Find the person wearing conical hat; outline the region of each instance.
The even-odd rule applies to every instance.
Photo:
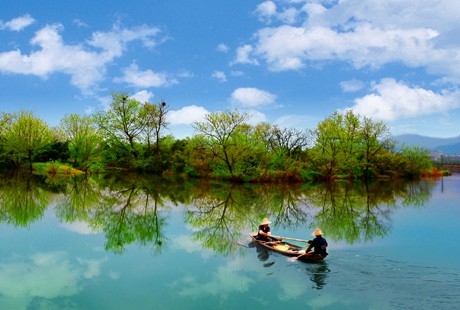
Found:
[[[271,222],[267,219],[269,218],[264,218],[260,224],[259,227],[257,237],[258,240],[268,241],[272,241],[272,238],[270,237],[271,233],[269,224],[271,224]]]
[[[305,251],[305,255],[311,255],[313,254],[320,255],[325,258],[328,254],[326,250],[328,245],[327,240],[321,235],[323,235],[322,231],[318,228],[316,228],[314,232],[311,234],[315,237],[313,240],[309,241],[309,245]]]

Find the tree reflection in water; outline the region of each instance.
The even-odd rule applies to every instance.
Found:
[[[106,239],[106,250],[121,254],[127,245],[135,243],[152,248],[153,253],[159,253],[169,242],[164,230],[168,222],[168,215],[174,206],[183,205],[185,217],[184,222],[192,228],[191,238],[203,247],[222,255],[241,253],[239,245],[248,232],[256,230],[262,217],[271,218],[272,226],[290,231],[300,228],[307,230],[320,226],[330,240],[351,243],[386,236],[391,228],[392,213],[396,207],[423,207],[430,197],[435,181],[423,180],[415,182],[393,181],[377,181],[372,183],[346,182],[312,184],[238,184],[191,180],[162,179],[150,176],[124,175],[89,177],[40,177],[28,175],[7,175],[0,178],[0,221],[16,226],[27,226],[44,216],[45,209],[53,202],[57,218],[64,223],[85,222],[92,230],[104,232]],[[323,273],[319,264],[317,272],[310,273],[318,278]],[[265,258],[267,253],[258,251],[259,258]],[[321,287],[322,282],[318,280],[317,288]]]
[[[0,221],[19,227],[27,227],[32,223],[42,218],[50,200],[51,192],[40,186],[41,179],[28,173],[24,174],[18,173],[8,175],[0,176]]]

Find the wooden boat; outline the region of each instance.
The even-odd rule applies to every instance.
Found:
[[[305,262],[317,262],[325,260],[325,256],[317,254],[309,253],[310,254],[305,254],[306,247],[302,247],[298,245],[281,240],[272,237],[273,241],[265,241],[256,239],[257,233],[249,233],[250,238],[251,236],[252,241],[268,249],[290,257],[297,257],[297,261],[298,260]]]

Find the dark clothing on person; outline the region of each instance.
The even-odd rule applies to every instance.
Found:
[[[309,241],[309,245],[306,251],[307,252],[311,249],[313,248],[313,253],[315,254],[319,254],[325,256],[329,255],[328,254],[326,250],[328,244],[325,238],[324,239],[321,235],[317,235],[310,243]]]
[[[265,236],[260,234],[260,230],[261,231],[265,233],[269,233],[270,231],[270,227],[267,225],[260,225],[258,231],[257,239],[259,240],[268,241],[272,241],[272,238]]]

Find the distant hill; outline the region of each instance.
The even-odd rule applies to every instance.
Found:
[[[445,145],[443,146],[439,146],[433,149],[435,151],[443,153],[441,154],[450,155],[460,155],[460,143],[455,143],[457,144]]]
[[[413,134],[405,134],[403,135],[394,136],[395,140],[400,143],[409,146],[421,146],[426,148],[434,152],[440,152],[446,155],[460,155],[460,136],[456,137],[448,138],[440,138],[430,137]]]

